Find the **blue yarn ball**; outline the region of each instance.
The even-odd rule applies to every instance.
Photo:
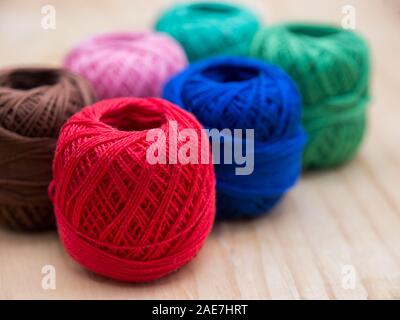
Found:
[[[305,141],[305,136],[301,123],[301,99],[296,86],[289,76],[277,67],[250,58],[236,57],[224,57],[207,59],[193,64],[171,79],[164,88],[163,97],[195,115],[205,128],[221,130],[225,128],[234,129],[254,129],[254,152],[249,155],[254,157],[254,171],[249,175],[235,175],[235,169],[243,166],[236,164],[215,164],[217,178],[217,218],[232,218],[248,216],[257,216],[267,212],[276,204],[290,187],[294,185],[300,173],[302,152]],[[232,137],[230,143],[236,144],[248,141],[246,137],[238,138]],[[220,152],[222,155],[224,144],[228,141],[223,139]],[[247,150],[242,146],[243,153]]]

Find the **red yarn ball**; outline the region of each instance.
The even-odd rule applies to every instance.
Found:
[[[124,98],[102,101],[85,108],[71,118],[63,127],[57,145],[53,168],[54,179],[49,189],[54,203],[59,234],[66,251],[83,266],[99,274],[122,281],[137,282],[151,281],[170,273],[190,261],[201,248],[212,227],[215,214],[215,178],[210,151],[208,164],[150,164],[146,159],[146,151],[153,142],[146,140],[146,133],[153,128],[160,128],[165,132],[167,147],[169,142],[169,122],[176,121],[178,130],[190,128],[195,130],[199,138],[196,142],[204,149],[200,142],[204,133],[200,124],[192,115],[164,100],[152,98],[148,99]],[[178,151],[185,142],[177,142]]]

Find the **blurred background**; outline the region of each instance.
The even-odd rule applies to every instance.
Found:
[[[231,2],[246,6],[258,13],[264,24],[292,21],[309,21],[340,24],[344,16],[343,7],[349,4],[355,8],[356,30],[368,40],[372,53],[372,101],[369,107],[369,127],[364,143],[356,159],[341,168],[305,175],[270,216],[244,223],[219,223],[196,259],[176,274],[148,285],[123,285],[94,275],[82,269],[71,260],[62,249],[54,232],[29,236],[0,229],[0,298],[130,298],[255,299],[287,299],[400,298],[400,109],[399,105],[400,91],[400,1],[396,0],[252,0]],[[0,5],[0,67],[28,64],[59,65],[66,52],[80,40],[97,33],[122,30],[128,31],[151,29],[161,10],[178,1],[164,0],[99,0],[95,1],[73,0],[1,0]],[[42,290],[42,265],[55,265],[57,272],[57,290]],[[46,5],[54,6],[56,14],[56,29],[42,29],[42,8]]]

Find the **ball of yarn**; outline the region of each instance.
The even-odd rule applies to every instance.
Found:
[[[104,100],[86,108],[71,118],[63,128],[58,141],[53,168],[54,179],[49,192],[53,195],[59,234],[67,252],[80,264],[97,273],[117,280],[133,282],[151,281],[170,273],[190,261],[199,251],[211,229],[215,214],[215,178],[210,151],[208,164],[174,164],[150,163],[146,155],[153,142],[146,138],[154,127],[166,134],[165,142],[167,146],[175,141],[169,135],[170,122],[175,122],[178,130],[190,129],[195,131],[199,138],[204,133],[200,124],[192,115],[164,100],[153,98],[142,99],[130,98]],[[180,141],[176,143],[178,151],[184,142]],[[198,142],[191,140],[190,144]]]
[[[184,51],[176,41],[169,36],[153,32],[133,33],[125,32],[98,35],[80,43],[67,54],[64,61],[65,67],[81,75],[91,83],[100,99],[119,97],[139,97],[160,96],[163,85],[168,79],[186,66],[187,60]]]
[[[309,136],[309,140],[304,153],[304,168],[316,168],[327,167],[341,164],[353,157],[358,149],[364,135],[366,119],[365,108],[369,94],[369,58],[368,49],[363,39],[353,32],[332,26],[324,25],[298,24],[284,24],[265,28],[258,32],[254,39],[252,47],[252,55],[278,65],[290,74],[297,83],[301,92],[304,106],[303,115],[303,124]]]
[[[168,82],[164,89],[164,97],[196,115],[199,120],[206,128],[219,130],[230,129],[254,129],[254,150],[247,154],[248,159],[254,158],[254,171],[247,175],[236,175],[236,168],[241,166],[222,162],[215,166],[217,178],[217,217],[225,219],[248,216],[257,216],[266,212],[275,205],[282,196],[295,182],[299,175],[301,164],[301,155],[304,142],[304,135],[300,121],[301,104],[299,94],[292,80],[283,72],[277,68],[259,61],[247,58],[233,57],[207,59],[193,64]],[[233,144],[243,144],[242,153],[245,153],[248,137],[243,134],[242,139],[232,136]],[[220,154],[224,154],[225,139],[220,147]]]
[[[187,4],[178,4],[168,10],[160,17],[155,26],[156,30],[168,33],[172,36],[183,46],[190,61],[201,59],[213,55],[244,55],[248,54],[252,37],[258,29],[260,24],[257,17],[247,9],[229,4],[214,2],[196,2]]]
[[[0,71],[0,223],[10,226],[33,230],[38,230],[51,227],[54,223],[53,209],[47,193],[47,188],[52,176],[51,167],[57,137],[62,124],[73,114],[79,110],[85,105],[93,103],[95,98],[92,90],[85,80],[65,70],[49,68],[18,68]]]

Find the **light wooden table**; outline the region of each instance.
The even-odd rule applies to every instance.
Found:
[[[319,1],[315,0],[256,0],[243,2],[263,16],[266,23],[292,19],[299,20],[309,19],[337,23],[342,19],[342,6],[350,2],[356,9],[357,29],[367,37],[371,44],[374,62],[372,91],[373,99],[369,112],[370,123],[367,137],[358,157],[346,167],[335,170],[305,175],[270,216],[248,223],[218,223],[199,255],[189,264],[173,275],[153,283],[139,285],[118,283],[95,275],[86,271],[69,258],[61,246],[55,232],[33,235],[0,230],[0,298],[77,298],[146,299],[167,298],[212,299],[303,298],[332,299],[355,298],[361,299],[400,298],[400,58],[400,3],[396,0]],[[59,64],[66,51],[79,40],[94,33],[113,30],[139,30],[150,27],[160,9],[173,1],[108,0],[87,1],[35,0],[2,0],[0,4],[0,66],[40,63]],[[45,31],[41,27],[41,6],[51,4],[56,7],[57,29]],[[56,269],[56,290],[43,290],[41,286],[43,265],[53,265]]]

